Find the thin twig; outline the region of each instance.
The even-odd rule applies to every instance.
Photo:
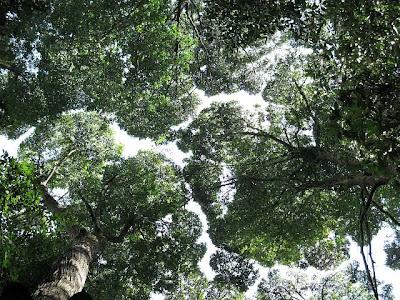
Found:
[[[320,124],[316,114],[312,111],[310,103],[302,88],[297,81],[293,78],[293,81],[296,87],[304,101],[312,119],[314,122],[315,129],[314,132],[315,136],[314,137],[316,141],[316,145],[319,146],[320,142],[319,132]]]

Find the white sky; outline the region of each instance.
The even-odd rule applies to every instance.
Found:
[[[123,155],[126,157],[135,155],[141,149],[152,149],[162,153],[177,164],[182,166],[182,161],[187,155],[178,150],[175,144],[157,146],[149,139],[141,140],[131,137],[123,131],[119,129],[117,125],[112,126],[116,133],[116,141],[125,145]],[[393,284],[395,299],[400,299],[400,271],[393,271],[385,266],[385,253],[383,250],[384,241],[391,232],[383,228],[373,240],[373,257],[376,263],[375,267],[378,279]],[[223,94],[207,98],[202,91],[197,91],[202,101],[198,111],[208,106],[213,101],[219,101],[224,102],[237,99],[244,108],[251,110],[255,104],[264,106],[265,104],[260,95],[249,95],[244,92],[240,92],[229,95]],[[205,256],[201,261],[200,266],[205,275],[210,279],[215,275],[209,265],[210,256],[216,249],[206,232],[208,228],[205,215],[202,213],[199,205],[191,201],[187,207],[190,210],[196,212],[199,216],[204,229],[199,241],[207,243],[207,252]],[[16,156],[18,146],[29,134],[32,130],[16,140],[7,140],[4,136],[0,136],[0,152],[3,148],[11,155]],[[351,259],[359,261],[361,266],[363,266],[359,249],[353,242],[350,249]],[[256,291],[256,286],[253,286],[246,295],[251,299],[251,295]],[[152,299],[163,299],[162,295],[153,295]],[[265,274],[265,270],[260,269],[260,274]]]

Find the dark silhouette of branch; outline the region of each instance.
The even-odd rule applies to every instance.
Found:
[[[233,185],[239,182],[238,178],[231,178],[229,179],[224,181],[220,183],[214,185],[208,188],[212,190],[213,189],[217,189],[222,187],[227,186]]]
[[[79,190],[78,193],[83,202],[84,202],[85,206],[89,213],[93,224],[94,226],[95,232],[99,232],[100,233],[101,231],[99,223],[99,221],[96,217],[94,212],[90,204]]]
[[[378,203],[374,200],[372,200],[372,204],[380,211],[384,214],[394,223],[398,226],[400,226],[400,222],[394,218],[391,214],[384,209],[383,206]]]
[[[119,174],[116,174],[112,176],[103,184],[101,191],[100,190],[99,202],[97,206],[94,214],[97,219],[99,219],[101,212],[102,203],[104,198],[104,196],[110,186],[114,180],[118,177],[119,177]]]
[[[305,103],[308,111],[309,111],[311,117],[314,122],[314,128],[313,132],[315,141],[316,142],[316,146],[319,147],[320,143],[320,124],[315,112],[311,109],[311,106],[309,101],[302,88],[294,78],[293,77],[293,81],[296,87]]]
[[[258,137],[265,137],[270,139],[282,145],[288,149],[291,150],[293,150],[297,148],[287,142],[275,136],[257,128],[256,128],[249,126],[249,128],[256,130],[258,131],[256,132],[246,131],[236,132],[237,134],[248,135]]]
[[[149,242],[149,240],[147,238],[140,225],[138,223],[138,227],[140,234],[145,241]]]
[[[292,147],[293,146],[289,138],[289,136],[286,128],[282,129],[284,130],[285,135],[288,145],[289,143]]]
[[[372,236],[369,224],[367,219],[366,217],[366,222],[365,222],[367,233],[368,246],[369,252],[369,256],[372,268],[372,277],[376,291],[378,288],[377,282],[376,278],[375,263],[372,256],[372,246],[371,242],[372,240]]]
[[[122,243],[124,239],[129,233],[131,229],[135,224],[135,223],[141,219],[142,219],[142,216],[138,214],[134,214],[133,216],[129,217],[125,223],[118,236],[115,236],[104,234],[104,236],[109,242],[114,243]]]
[[[175,19],[176,23],[177,21],[177,25],[179,28],[181,14],[182,12],[183,0],[178,0],[176,8],[174,12],[176,12]]]
[[[368,223],[366,216],[369,207],[372,201],[372,198],[377,189],[377,185],[374,185],[369,194],[366,202],[365,199],[365,194],[366,190],[365,186],[361,186],[361,200],[362,204],[360,214],[359,224],[360,228],[360,252],[362,256],[363,261],[366,273],[367,273],[367,278],[370,284],[376,299],[379,300],[379,296],[377,288],[375,274],[374,270],[374,279],[371,275],[371,273],[364,251],[364,242],[365,240],[364,225],[365,222],[367,229],[369,228]],[[373,265],[373,261],[371,255],[370,257]]]
[[[175,18],[174,18],[176,22],[177,26],[178,29],[180,25],[180,21],[182,10],[182,5],[183,1],[182,0],[178,0],[176,8],[174,11],[175,12],[176,12]],[[179,42],[176,38],[174,48],[174,52],[177,56],[179,49]]]
[[[367,202],[363,205],[363,208],[361,212],[360,217],[361,223],[366,217],[366,215],[370,207],[373,200],[373,197],[378,187],[383,184],[377,183],[375,183],[372,188],[368,196]]]

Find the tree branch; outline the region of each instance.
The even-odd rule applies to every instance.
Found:
[[[288,132],[287,131],[285,127],[284,130],[284,131],[286,139],[289,145],[291,145],[293,148],[293,146],[289,138]]]
[[[53,176],[57,171],[60,166],[70,157],[73,156],[71,155],[77,151],[77,149],[75,148],[71,150],[53,167],[53,168],[50,172],[46,179],[43,181],[41,183],[42,186],[46,187],[48,183]]]
[[[368,186],[376,186],[376,188],[380,186],[388,183],[388,179],[383,177],[376,178],[368,175],[358,174],[359,175],[354,175],[342,176],[321,181],[307,182],[300,187],[309,188],[317,188],[328,187],[339,186],[348,187],[359,186],[363,187]]]
[[[48,210],[54,214],[61,214],[65,212],[65,208],[49,193],[46,187],[47,186],[41,185],[40,188],[43,194],[42,202]]]
[[[361,200],[362,204],[360,214],[359,224],[360,228],[360,252],[362,256],[363,261],[368,280],[371,285],[374,295],[377,300],[379,299],[379,297],[376,284],[376,278],[372,278],[370,269],[364,252],[364,241],[365,237],[364,232],[364,222],[366,225],[368,230],[368,221],[366,217],[366,214],[368,210],[368,203],[371,204],[372,200],[371,200],[377,188],[377,185],[374,185],[374,186],[369,194],[367,202],[365,202],[365,196],[364,192],[366,191],[365,186],[361,186]]]
[[[249,131],[236,132],[237,134],[241,134],[255,136],[257,137],[258,136],[266,137],[282,145],[288,149],[292,150],[296,149],[294,146],[283,140],[278,138],[275,136],[257,128],[251,126],[247,126],[250,128],[259,131],[257,132],[247,132]]]
[[[58,215],[65,213],[66,209],[49,193],[46,186],[40,184],[40,188],[43,194],[42,202],[45,207],[52,213]],[[77,236],[80,230],[79,226],[67,225],[65,225],[65,229],[68,235],[73,239]]]
[[[380,211],[384,214],[394,223],[398,226],[400,226],[400,222],[394,218],[391,214],[384,209],[383,206],[378,203],[374,200],[372,200],[372,204]]]
[[[119,174],[116,174],[112,176],[103,184],[101,191],[100,190],[99,202],[96,208],[95,213],[95,217],[98,219],[100,217],[101,211],[101,205],[103,201],[104,197],[105,194],[108,189],[113,181],[118,177],[119,177]]]
[[[142,237],[145,241],[149,242],[145,234],[142,230],[141,226],[138,224],[138,228],[140,233]]]
[[[209,189],[216,189],[227,186],[233,185],[239,182],[240,181],[236,178],[231,178],[233,179],[230,179],[215,185],[209,187]]]
[[[20,74],[21,76],[21,71],[16,68],[14,64],[10,64],[0,61],[0,68],[6,69],[16,76],[17,78]]]
[[[366,219],[365,225],[366,223],[367,236],[369,252],[369,256],[372,268],[372,277],[376,291],[378,288],[378,286],[376,278],[375,263],[372,256],[372,245],[371,240],[372,242],[371,232],[369,224],[367,218]]]
[[[130,230],[135,224],[135,222],[136,222],[142,219],[142,216],[138,214],[134,214],[133,216],[129,217],[125,224],[121,230],[118,236],[115,236],[104,234],[104,236],[109,242],[114,243],[122,243],[125,237],[126,237]]]
[[[304,92],[302,88],[294,78],[293,77],[293,81],[296,87],[305,103],[310,114],[312,115],[312,112],[311,107],[309,103],[308,99]]]
[[[372,188],[368,196],[367,202],[363,205],[363,208],[361,212],[360,217],[361,221],[363,221],[366,217],[367,212],[370,207],[373,200],[373,197],[377,189],[381,184],[377,183],[375,183]]]
[[[176,8],[174,12],[176,11],[175,20],[177,23],[178,28],[180,24],[180,19],[182,10],[182,6],[183,2],[182,0],[178,0],[177,3],[177,4]]]
[[[314,122],[314,124],[313,133],[317,148],[320,144],[320,124],[315,112],[311,109],[311,106],[309,101],[302,88],[294,78],[293,77],[293,81],[296,87],[305,103],[308,111],[309,111],[311,117]]]
[[[185,11],[186,14],[190,22],[190,23],[195,31],[196,34],[205,51],[207,54],[208,56],[209,54],[209,53],[208,49],[203,40],[198,30],[196,24],[195,26],[194,22],[191,17],[187,11]]]
[[[79,190],[78,193],[80,197],[84,203],[89,213],[94,226],[95,231],[97,234],[97,232],[101,233],[101,229],[100,226],[99,221],[96,217],[92,208],[90,204]]]

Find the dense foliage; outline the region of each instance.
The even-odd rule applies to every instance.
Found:
[[[257,300],[270,300],[293,299],[347,299],[351,300],[362,299],[375,299],[371,290],[366,288],[367,284],[365,272],[360,270],[358,263],[352,261],[345,269],[321,275],[317,273],[311,275],[303,271],[289,271],[283,273],[277,270],[273,270],[269,271],[265,279],[262,280],[258,287]],[[384,299],[393,299],[392,291],[390,286],[383,286],[380,296]]]
[[[98,299],[109,299],[110,295],[118,299],[147,299],[152,291],[163,292],[174,288],[177,283],[176,278],[197,269],[197,262],[204,253],[204,246],[195,243],[201,231],[201,225],[196,215],[187,211],[184,207],[188,200],[179,170],[161,155],[153,152],[139,152],[135,157],[124,159],[120,158],[121,147],[114,143],[113,134],[106,119],[95,113],[76,113],[61,116],[57,121],[43,122],[21,146],[20,156],[31,163],[20,163],[11,157],[11,168],[21,167],[27,178],[18,175],[18,181],[11,187],[23,193],[23,184],[28,184],[29,166],[38,166],[36,176],[42,180],[39,186],[36,180],[30,187],[27,193],[39,189],[34,203],[23,203],[20,199],[28,200],[27,195],[17,199],[5,200],[18,203],[19,207],[12,207],[12,212],[2,224],[4,240],[10,240],[14,253],[8,253],[7,243],[2,243],[1,249],[6,258],[11,256],[13,261],[20,261],[11,268],[8,261],[3,262],[5,272],[12,272],[13,279],[24,283],[32,289],[45,278],[54,266],[49,260],[60,254],[60,246],[67,247],[62,234],[64,230],[77,226],[98,235],[102,241],[101,249],[93,261],[87,286],[88,291]],[[42,206],[31,212],[43,193],[43,206],[48,210],[46,220]],[[26,264],[32,271],[24,274],[24,262],[31,260],[47,267],[40,268],[32,263]],[[63,191],[63,196],[53,196],[51,190]],[[17,175],[15,171],[9,173],[6,165],[4,175]],[[32,272],[39,272],[34,278]]]
[[[47,276],[50,271],[51,264],[59,255],[64,242],[61,233],[49,232],[49,227],[53,221],[49,218],[40,202],[41,193],[35,184],[36,179],[34,165],[26,161],[19,161],[5,153],[1,157],[0,171],[1,177],[0,182],[1,186],[0,191],[1,208],[0,215],[0,237],[1,241],[0,246],[1,263],[0,268],[0,288],[1,290],[7,280],[17,280],[24,283],[29,289],[34,290],[41,280]]]
[[[345,6],[336,1],[208,1],[205,10],[204,18],[209,20],[224,47],[232,51],[256,53],[259,44],[279,39],[278,45],[291,45],[278,51],[267,46],[254,72],[263,75],[263,97],[267,104],[253,113],[244,112],[237,103],[215,104],[201,112],[188,128],[178,132],[181,150],[194,152],[185,171],[196,200],[200,202],[211,224],[209,232],[215,244],[222,248],[256,260],[268,267],[278,262],[288,264],[295,262],[301,266],[309,265],[324,269],[333,267],[347,257],[347,235],[357,241],[363,250],[385,221],[395,228],[399,226],[398,217],[398,156],[399,68],[399,5],[391,1],[349,1]],[[372,256],[368,266],[367,255],[363,252],[369,282],[377,299],[378,295]],[[393,245],[386,248],[396,258]],[[267,61],[274,54],[275,61]],[[280,36],[275,35],[279,29]]]
[[[395,1],[337,1],[241,0],[113,1],[65,0],[0,0],[0,133],[15,138],[33,125],[36,131],[21,146],[18,160],[3,154],[0,167],[1,230],[1,273],[5,279],[21,280],[32,290],[56,264],[50,263],[65,250],[92,234],[97,240],[86,286],[96,299],[147,299],[152,291],[162,292],[172,299],[187,299],[186,292],[194,299],[243,299],[243,293],[257,278],[253,260],[269,268],[277,263],[332,270],[348,257],[349,236],[359,244],[366,273],[355,280],[370,287],[345,285],[347,291],[335,289],[350,276],[348,271],[313,284],[303,279],[299,289],[321,294],[321,289],[333,296],[380,297],[372,255],[366,251],[373,237],[384,224],[396,230],[393,240],[386,243],[387,265],[399,269],[399,223],[400,109],[399,105],[400,59],[400,5]],[[148,137],[161,142],[177,139],[180,149],[191,154],[183,171],[158,153],[142,151],[130,158],[121,158],[122,146],[116,145],[110,125],[113,121],[134,137]],[[177,130],[173,126],[188,120],[198,103],[194,87],[202,89],[209,95],[240,90],[261,94],[266,103],[252,112],[244,111],[237,102],[215,103],[205,109],[184,128]],[[204,253],[204,246],[195,243],[202,229],[198,218],[184,208],[191,197],[200,204],[209,222],[209,233],[218,250],[210,260],[217,276],[209,283],[197,270],[197,263]],[[273,292],[288,293],[293,285],[272,272],[269,281],[261,284],[258,298],[263,299]],[[35,263],[45,266],[35,274]]]
[[[84,108],[108,113],[117,120],[122,128],[137,136],[160,136],[171,126],[182,122],[191,112],[196,101],[190,93],[192,86],[188,73],[189,65],[193,55],[193,40],[178,27],[173,17],[173,5],[168,1],[73,1],[51,1],[51,5],[43,12],[31,7],[37,18],[32,17],[24,27],[20,19],[30,7],[23,6],[16,12],[7,14],[4,32],[0,37],[2,41],[0,89],[1,126],[4,132],[12,136],[19,133],[25,126],[34,125],[43,117],[54,117],[67,110]],[[14,22],[21,26],[17,34],[13,32]]]

